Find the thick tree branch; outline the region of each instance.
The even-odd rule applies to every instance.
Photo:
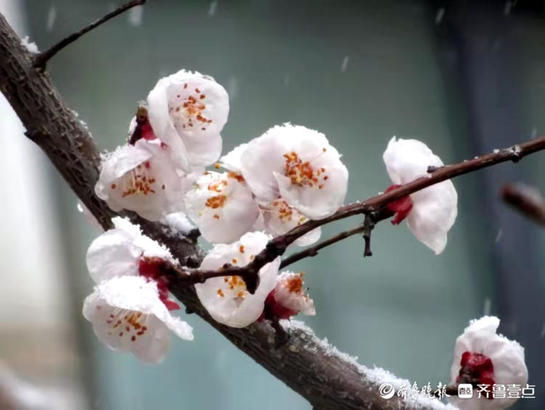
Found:
[[[279,348],[274,348],[275,332],[268,324],[255,324],[242,329],[231,328],[217,323],[207,313],[199,302],[192,287],[178,286],[174,281],[169,287],[172,292],[189,310],[198,314],[238,347],[275,376],[304,397],[316,408],[339,409],[392,409],[441,407],[440,402],[416,398],[410,402],[398,397],[387,400],[382,399],[378,393],[378,387],[382,381],[369,369],[362,368],[338,354],[329,346],[315,338],[310,330],[292,325],[287,329],[289,340]],[[4,18],[0,14],[0,90],[7,98],[27,129],[28,135],[47,155],[79,198],[89,209],[105,229],[111,228],[110,218],[117,215],[95,196],[93,189],[98,176],[98,154],[89,132],[79,121],[71,110],[65,106],[46,74],[42,73],[33,66],[33,57],[21,44],[21,40],[13,31]],[[148,236],[166,245],[179,260],[192,266],[198,266],[201,256],[196,244],[191,240],[171,234],[164,226],[141,219],[130,213],[125,213],[144,230]]]
[[[146,0],[132,0],[109,13],[79,30],[76,32],[69,35],[43,52],[39,53],[35,58],[34,63],[34,67],[41,71],[44,71],[48,61],[61,50],[77,40],[83,35],[122,13],[133,7],[145,4]]]
[[[545,226],[545,201],[537,189],[521,184],[507,184],[503,186],[501,194],[503,201],[515,209],[538,224]]]

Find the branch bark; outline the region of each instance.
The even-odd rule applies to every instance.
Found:
[[[308,400],[314,408],[341,409],[393,409],[443,407],[439,401],[416,398],[409,401],[399,397],[385,400],[380,397],[378,390],[381,380],[374,377],[372,372],[358,366],[332,350],[329,346],[315,338],[311,331],[302,327],[291,326],[287,329],[290,339],[278,349],[274,347],[275,331],[267,324],[255,324],[243,329],[230,328],[216,323],[201,306],[192,287],[181,286],[171,283],[170,290],[190,311],[195,312],[233,343],[276,377]],[[97,178],[99,157],[94,143],[89,132],[63,102],[61,97],[53,87],[47,74],[33,67],[33,55],[21,44],[20,40],[0,13],[0,90],[6,97],[27,129],[27,136],[43,150],[79,198],[106,230],[111,227],[111,218],[117,214],[109,209],[106,204],[95,196],[94,188]],[[138,223],[148,236],[166,245],[181,262],[190,266],[198,266],[202,254],[193,240],[173,235],[163,226],[143,220],[131,213],[121,213]]]
[[[537,189],[521,184],[505,184],[502,188],[501,194],[504,202],[508,204],[520,213],[532,220],[539,225],[545,226],[545,201]]]

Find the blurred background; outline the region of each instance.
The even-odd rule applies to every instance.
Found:
[[[382,162],[382,153],[392,135],[422,139],[448,164],[543,134],[545,127],[545,1],[376,1],[261,0],[243,1],[149,0],[145,8],[137,8],[99,28],[59,53],[48,66],[51,77],[70,107],[88,124],[101,149],[110,150],[122,143],[138,100],[144,99],[158,78],[184,68],[210,74],[230,92],[231,116],[224,130],[224,152],[279,123],[289,121],[323,131],[342,154],[351,174],[348,201],[367,198],[386,188],[390,183]],[[129,355],[114,353],[98,343],[81,313],[82,299],[93,290],[84,259],[87,246],[98,233],[78,212],[74,195],[38,149],[22,137],[22,128],[3,99],[0,103],[0,126],[6,154],[0,164],[0,212],[4,215],[0,238],[2,285],[0,289],[0,386],[0,396],[21,398],[19,408],[56,409],[310,409],[308,403],[227,342],[197,317],[187,317],[197,336],[193,344],[175,340],[166,361],[158,366],[146,366]],[[536,399],[519,400],[514,409],[545,409],[545,232],[500,203],[499,190],[504,182],[524,182],[545,192],[545,154],[536,154],[516,165],[509,163],[454,180],[459,194],[459,216],[444,254],[437,256],[413,238],[406,226],[379,225],[373,234],[373,258],[362,259],[362,240],[355,237],[321,252],[319,257],[300,262],[296,268],[307,272],[306,281],[317,306],[318,316],[304,319],[317,333],[367,366],[377,365],[420,384],[448,382],[454,341],[471,319],[488,313],[501,316],[501,333],[520,342],[526,349],[531,384],[536,384]],[[23,36],[27,35],[42,49],[121,4],[110,0],[0,0],[0,10]],[[325,228],[324,237],[358,223],[352,219]]]

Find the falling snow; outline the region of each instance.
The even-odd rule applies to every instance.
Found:
[[[26,36],[21,39],[21,45],[27,49],[30,53],[37,54],[39,53],[39,50],[36,44],[30,40],[28,36]]]
[[[509,0],[507,0],[504,6],[504,15],[508,16],[509,15],[511,14],[512,7],[513,5],[511,1]]]
[[[483,313],[484,316],[488,316],[490,315],[491,307],[491,300],[490,298],[486,298],[484,302]]]
[[[286,74],[284,77],[283,83],[284,81],[284,86],[286,86],[287,87],[290,83],[291,78],[290,74]]]
[[[56,20],[56,16],[57,14],[55,6],[52,5],[49,9],[48,11],[46,23],[46,29],[48,32],[52,30]]]
[[[131,25],[137,27],[135,26],[140,26],[142,23],[143,14],[143,10],[144,10],[142,6],[136,6],[138,7],[134,7],[129,11],[128,16],[128,20]]]
[[[345,56],[343,59],[340,70],[342,72],[346,72],[348,66],[349,60],[349,56]]]
[[[439,8],[436,14],[435,19],[435,24],[437,25],[441,24],[442,21],[445,13],[445,8]]]
[[[230,99],[233,100],[237,97],[239,90],[239,83],[236,77],[232,76],[228,79],[227,85],[227,89],[229,96]]]
[[[501,229],[499,229],[496,236],[495,241],[495,243],[498,243],[501,239],[503,235],[503,230]]]
[[[214,16],[216,13],[217,8],[218,4],[218,2],[219,1],[215,0],[211,2],[209,6],[208,13],[209,16]]]

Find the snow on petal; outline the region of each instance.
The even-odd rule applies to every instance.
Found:
[[[472,382],[479,384],[487,384],[508,385],[517,384],[524,388],[528,380],[528,373],[524,356],[524,349],[518,342],[510,340],[496,332],[501,321],[496,317],[485,316],[479,319],[471,321],[469,326],[465,329],[463,334],[457,338],[454,350],[454,356],[451,371],[451,384]],[[492,394],[492,386],[489,386],[490,398],[483,397],[478,398],[476,390],[472,399],[465,399],[451,398],[452,402],[462,410],[491,410],[502,409],[512,406],[517,398],[494,398]]]
[[[249,293],[243,280],[237,276],[232,276],[212,278],[201,284],[195,285],[198,297],[202,304],[216,321],[225,325],[239,328],[247,326],[257,320],[263,312],[265,300],[269,293],[274,289],[279,266],[281,261],[279,257],[264,266],[259,271],[260,282],[254,294]],[[239,241],[229,244],[218,244],[206,255],[200,267],[203,270],[213,270],[221,268],[224,264],[228,263],[238,267],[243,267],[252,261],[256,255],[264,249],[270,237],[262,232],[249,232],[242,236]]]
[[[447,234],[455,222],[457,215],[457,193],[451,180],[446,180],[410,195],[413,205],[412,210],[408,213],[407,221],[409,228],[416,238],[430,248],[438,255],[445,249],[447,242]],[[411,182],[418,178],[429,176],[427,171],[429,166],[440,167],[444,163],[424,143],[413,139],[398,139],[394,136],[390,141],[383,155],[387,171],[393,184],[399,185]]]
[[[211,77],[195,72],[182,70],[176,73],[161,79],[150,92],[147,99],[149,119],[157,137],[172,148],[172,153],[178,166],[188,172],[193,168],[207,166],[215,162],[220,157],[222,146],[222,139],[220,134],[227,120],[229,109],[229,99],[226,90]]]
[[[150,363],[159,363],[165,357],[170,345],[170,330],[179,337],[186,340],[193,340],[192,327],[177,317],[173,317],[160,299],[156,283],[139,276],[120,276],[100,283],[84,301],[83,312],[84,317],[91,322],[97,338],[111,349],[116,351],[131,352],[142,361]]]
[[[263,217],[264,229],[273,236],[283,235],[292,229],[308,221],[308,218],[292,207],[282,198],[278,198],[268,204],[259,206]],[[317,228],[297,239],[294,243],[299,246],[308,246],[318,241],[321,235],[321,228]]]
[[[141,233],[140,228],[123,218],[117,217],[112,219],[115,228],[103,233],[94,240],[88,248],[86,260],[88,269],[93,280],[97,283],[118,276],[139,274],[139,262],[142,257],[156,257],[174,262],[174,259],[167,249]]]
[[[315,315],[316,313],[313,300],[306,294],[303,288],[303,273],[295,273],[287,271],[281,273],[277,278],[276,286],[270,296],[270,302],[273,310],[279,318],[284,319],[288,318],[298,313],[302,313],[306,315]]]
[[[159,140],[152,140],[140,139],[133,145],[128,144],[121,147],[106,157],[103,163],[99,179],[95,187],[95,191],[98,197],[106,201],[112,210],[117,211],[124,209],[134,211],[144,218],[150,220],[157,220],[169,213],[180,211],[183,206],[183,196],[185,192],[184,175],[177,170],[170,159],[169,148],[161,144]]]
[[[205,239],[214,243],[227,243],[235,241],[252,228],[259,214],[258,206],[244,180],[240,175],[232,172],[227,173],[207,172],[198,179],[193,188],[185,195],[185,205],[187,214],[198,227]]]
[[[320,219],[331,215],[343,204],[346,194],[348,178],[348,171],[340,159],[340,155],[323,134],[305,127],[286,124],[269,129],[261,136],[249,142],[241,157],[242,173],[248,184],[260,201],[271,201],[280,196],[309,219]]]

